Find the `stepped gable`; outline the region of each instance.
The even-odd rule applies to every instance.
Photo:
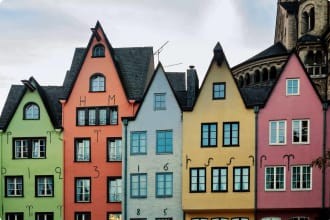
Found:
[[[106,44],[110,52],[114,62],[117,71],[120,78],[126,94],[128,100],[132,100],[141,101],[142,97],[151,77],[151,75],[153,72],[153,47],[139,47],[117,48],[113,48],[108,40],[108,39],[101,26],[100,22],[97,23],[94,29],[100,28],[102,32],[105,37]],[[74,54],[71,66],[69,71],[67,71],[63,85],[66,99],[69,97],[75,82],[86,57],[89,49],[91,45],[94,35],[92,34],[89,41],[87,48],[76,48]]]

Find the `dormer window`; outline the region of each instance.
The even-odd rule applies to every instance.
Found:
[[[29,103],[25,105],[24,110],[24,114],[23,119],[28,120],[38,120],[40,118],[40,114],[39,107],[37,104],[33,103]]]
[[[105,90],[105,78],[102,74],[98,73],[97,73],[93,75],[92,75],[90,79],[90,91],[93,92],[104,92]]]
[[[105,49],[103,45],[102,44],[98,44],[94,46],[93,50],[92,57],[105,57]]]

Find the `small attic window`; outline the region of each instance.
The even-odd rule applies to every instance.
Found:
[[[90,78],[90,92],[104,92],[105,90],[105,76],[104,78],[103,74],[99,73],[97,73],[93,74]]]
[[[38,120],[40,119],[40,115],[39,106],[35,103],[27,103],[24,108],[24,114],[23,119],[26,120]]]
[[[92,57],[105,57],[105,49],[103,45],[102,44],[98,44],[93,47]]]

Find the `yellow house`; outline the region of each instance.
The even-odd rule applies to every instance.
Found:
[[[218,42],[214,49],[214,55],[193,108],[183,113],[183,134],[182,195],[182,203],[185,219],[194,220],[250,220],[254,219],[255,189],[254,185],[255,167],[255,114],[253,110],[247,108],[238,88],[220,44]]]

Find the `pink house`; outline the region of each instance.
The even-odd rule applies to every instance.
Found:
[[[322,155],[325,142],[323,137],[324,133],[324,110],[322,101],[305,70],[297,55],[294,52],[289,58],[274,86],[268,98],[264,107],[259,111],[258,134],[258,149],[257,154],[258,166],[257,170],[258,174],[257,185],[257,201],[258,219],[281,219],[298,220],[314,219],[318,216],[324,203],[325,197],[321,170],[310,165],[312,160]],[[326,202],[329,203],[328,197]]]

